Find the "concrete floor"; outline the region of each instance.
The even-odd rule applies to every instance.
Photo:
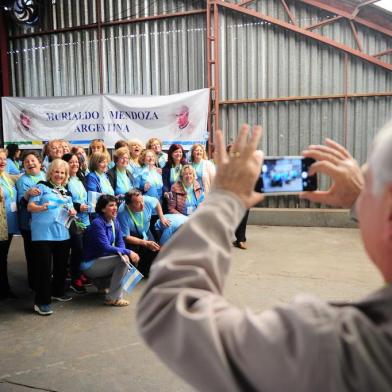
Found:
[[[127,308],[117,308],[102,306],[102,300],[91,288],[91,293],[77,296],[70,302],[64,304],[54,303],[55,314],[48,317],[37,316],[32,309],[32,296],[28,293],[25,281],[25,269],[21,239],[17,238],[12,244],[9,263],[9,275],[14,291],[22,298],[0,302],[0,391],[29,391],[33,386],[37,390],[70,392],[83,391],[189,391],[193,390],[165,368],[143,344],[137,333],[134,317],[137,300],[143,287],[143,282],[129,298],[132,304]],[[311,292],[327,300],[351,300],[359,298],[382,284],[381,278],[364,253],[357,229],[276,227],[248,226],[248,251],[234,249],[232,269],[225,290],[226,296],[235,304],[242,307],[248,306],[258,312],[274,304],[289,302],[294,295],[301,292]]]

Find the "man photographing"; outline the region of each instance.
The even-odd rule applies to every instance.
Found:
[[[302,198],[337,206],[350,207],[356,202],[361,234],[367,252],[384,277],[387,285],[360,302],[347,304],[330,304],[310,296],[299,295],[292,304],[282,305],[258,314],[235,307],[222,296],[223,285],[229,268],[233,234],[245,211],[263,198],[253,190],[261,169],[262,153],[255,151],[261,136],[261,127],[255,127],[248,141],[249,126],[243,126],[229,156],[225,152],[221,131],[216,134],[217,175],[214,189],[204,203],[167,245],[154,263],[149,280],[138,307],[138,321],[141,333],[148,344],[171,369],[199,390],[206,391],[347,391],[392,391],[392,385],[392,284],[392,183],[392,122],[377,134],[369,159],[365,182],[359,167],[345,148],[328,139],[325,146],[311,146],[303,154],[318,160],[311,168],[311,174],[318,172],[331,176],[333,183],[329,190],[302,194]]]

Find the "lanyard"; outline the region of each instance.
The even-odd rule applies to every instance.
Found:
[[[176,183],[178,180],[182,166],[181,164],[176,167],[171,168],[173,176],[173,181],[174,179],[173,183]]]
[[[14,160],[16,161],[13,160],[14,165],[15,165],[18,170],[20,169],[20,165],[18,161]]]
[[[113,241],[112,245],[114,248],[115,244],[115,228],[113,220],[111,220],[111,224],[113,236]]]
[[[137,227],[141,227],[143,230],[144,224],[144,215],[142,211],[141,215],[141,219],[140,222],[137,221],[136,216],[134,216],[133,212],[130,210],[128,206],[126,206],[127,209],[131,217],[131,218],[136,226]]]
[[[191,203],[192,199],[190,195],[190,192],[188,192],[188,189],[184,183],[182,183],[184,190],[186,191],[187,197],[188,202]],[[192,185],[192,190],[194,193],[194,188]],[[196,199],[196,194],[195,197]]]
[[[2,180],[1,182],[5,187],[9,193],[10,195],[11,200],[13,200],[14,196],[14,191],[13,186],[10,182],[10,180],[6,177],[4,173],[0,175]]]

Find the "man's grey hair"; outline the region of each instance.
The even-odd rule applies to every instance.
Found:
[[[373,185],[373,193],[376,195],[380,195],[384,192],[385,188],[388,184],[392,184],[392,119],[378,132],[374,140],[371,153],[368,160],[370,169],[372,173]]]

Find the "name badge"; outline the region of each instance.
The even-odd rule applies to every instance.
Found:
[[[11,212],[16,212],[17,210],[17,203],[13,201],[12,203],[11,201],[10,209],[11,207]]]

